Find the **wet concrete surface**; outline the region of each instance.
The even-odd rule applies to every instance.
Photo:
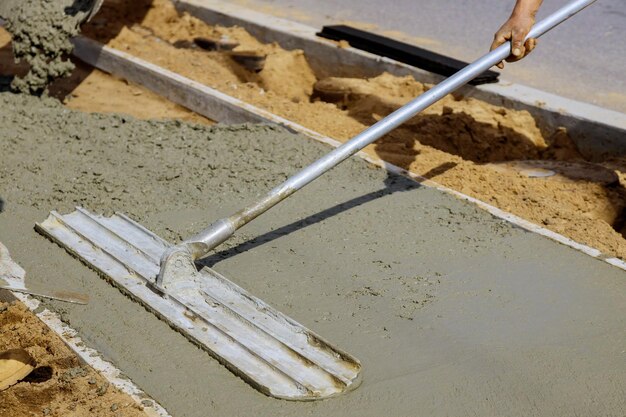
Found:
[[[295,403],[264,397],[82,264],[33,230],[34,222],[43,220],[51,208],[68,212],[73,204],[82,203],[95,212],[118,207],[167,239],[183,237],[252,200],[279,179],[330,149],[276,128],[250,126],[215,128],[172,123],[140,122],[117,116],[86,116],[30,100],[14,103],[12,96],[4,101],[13,116],[4,118],[5,129],[0,146],[4,158],[0,176],[0,193],[5,201],[5,210],[0,216],[0,238],[27,272],[28,283],[88,292],[92,299],[86,307],[46,301],[70,323],[90,346],[95,347],[175,416],[326,416],[491,415],[622,416],[626,410],[626,302],[626,273],[608,264],[511,225],[450,196],[373,168],[359,160],[350,160],[254,222],[204,262],[361,360],[364,370],[362,387],[344,396],[322,402]],[[63,130],[73,126],[73,137]],[[33,121],[25,127],[22,117]]]

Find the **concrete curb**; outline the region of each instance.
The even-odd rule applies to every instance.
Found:
[[[352,48],[340,48],[336,43],[316,36],[317,29],[309,26],[252,10],[220,0],[174,0],[176,7],[193,15],[210,24],[242,27],[263,42],[276,42],[286,49],[301,49],[306,53],[308,61],[318,76],[373,77],[385,71],[397,75],[412,75],[418,81],[435,84],[443,79],[439,76],[396,61]],[[500,83],[477,86],[467,86],[460,90],[462,94],[480,99],[490,103],[518,110],[527,110],[536,118],[540,127],[546,134],[550,134],[560,127],[565,127],[583,155],[591,159],[599,159],[608,155],[626,155],[626,114],[566,98],[518,84],[502,81]]]

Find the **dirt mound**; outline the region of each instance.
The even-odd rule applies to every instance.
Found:
[[[549,146],[532,116],[526,111],[513,111],[470,98],[464,99],[449,95],[400,128],[421,143],[476,162],[483,162],[538,158]],[[430,88],[410,76],[398,77],[386,73],[370,79],[330,78],[318,81],[315,85],[315,98],[334,103],[350,115],[366,125],[372,124],[396,110]]]
[[[83,33],[99,40],[119,49],[130,51],[134,54],[136,49],[142,49],[144,53],[139,56],[149,60],[148,55],[165,68],[180,67],[188,67],[198,74],[205,73],[201,78],[212,85],[224,87],[242,84],[254,85],[261,95],[266,91],[271,91],[290,101],[308,101],[316,80],[312,70],[308,65],[302,51],[286,51],[277,44],[263,44],[250,35],[241,28],[227,28],[207,25],[198,19],[187,14],[178,14],[171,1],[163,0],[148,1],[142,0],[138,2],[117,2],[105,3],[98,15],[90,25],[85,26]],[[259,73],[248,71],[226,54],[218,52],[209,52],[193,47],[193,40],[196,36],[214,39],[225,37],[236,40],[240,45],[234,51],[254,51],[267,57],[264,70]],[[177,57],[172,56],[171,48],[177,50]]]
[[[0,352],[12,349],[23,348],[36,361],[35,369],[22,381],[0,393],[0,416],[7,416],[74,416],[81,417],[121,415],[131,417],[145,416],[140,407],[129,397],[113,387],[101,376],[91,368],[81,363],[76,355],[43,323],[20,302],[16,302],[9,304],[0,302]]]

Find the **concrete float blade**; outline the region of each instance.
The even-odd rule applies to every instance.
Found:
[[[304,401],[328,398],[355,388],[359,385],[361,365],[358,360],[336,348],[308,329],[247,292],[210,268],[204,267],[199,271],[201,280],[194,282],[194,287],[163,292],[154,285],[159,268],[160,257],[170,244],[134,221],[119,213],[109,217],[94,215],[81,208],[65,216],[53,211],[44,222],[36,225],[36,229],[99,272],[111,282],[179,331],[257,389],[270,396],[283,399]]]

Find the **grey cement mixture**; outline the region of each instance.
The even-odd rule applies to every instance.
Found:
[[[80,204],[95,212],[123,211],[168,240],[177,241],[247,203],[301,167],[328,151],[327,147],[271,126],[202,127],[172,122],[144,122],[121,116],[89,115],[67,110],[51,100],[1,93],[0,194],[5,209],[0,215],[0,238],[25,270],[30,286],[70,289],[91,294],[89,306],[79,306],[47,301],[91,345],[124,371],[130,378],[175,416],[198,417],[209,415],[238,416],[540,416],[623,416],[626,411],[626,330],[626,273],[605,263],[515,227],[450,196],[373,168],[361,160],[349,160],[245,228],[204,262],[363,361],[363,385],[349,394],[322,402],[296,403],[272,399],[260,394],[74,258],[33,230],[34,222],[43,220],[52,208],[65,213]]]
[[[41,94],[52,81],[69,75],[75,66],[67,58],[73,48],[70,38],[78,34],[80,23],[86,18],[86,12],[89,1],[85,0],[1,0],[0,5],[0,17],[6,19],[7,24],[6,28],[12,35],[12,46],[16,61],[25,60],[30,66],[28,73],[22,77],[16,77],[10,86],[19,92],[37,94]]]

